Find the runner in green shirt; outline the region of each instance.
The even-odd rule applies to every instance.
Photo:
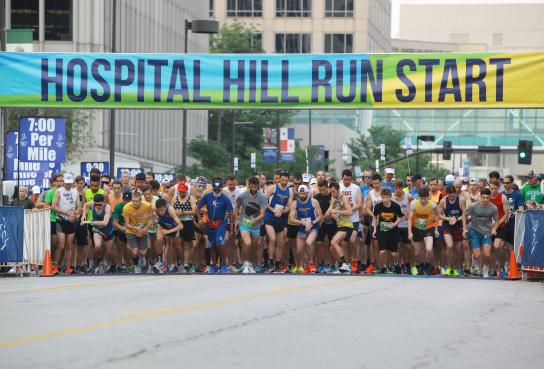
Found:
[[[532,169],[527,175],[528,181],[523,187],[520,192],[521,192],[528,207],[532,206],[530,202],[534,202],[538,205],[544,204],[544,195],[542,191],[539,177],[535,173]]]

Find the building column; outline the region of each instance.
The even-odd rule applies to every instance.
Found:
[[[5,29],[11,29],[11,0],[5,0]]]
[[[39,0],[39,51],[42,52],[44,51],[44,46],[45,24],[45,0]]]

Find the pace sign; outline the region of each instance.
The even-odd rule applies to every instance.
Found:
[[[61,117],[56,118],[44,117],[22,117],[20,120],[20,126],[19,130],[20,138],[19,142],[20,156],[20,161],[35,162],[64,162],[66,153],[65,126],[65,119]]]

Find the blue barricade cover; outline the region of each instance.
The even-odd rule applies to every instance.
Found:
[[[23,262],[24,222],[24,209],[21,207],[10,207],[0,206],[0,262]]]
[[[544,211],[540,210],[528,210],[525,215],[525,222],[524,243],[523,241],[524,250],[522,260],[522,264],[526,266],[544,267]]]

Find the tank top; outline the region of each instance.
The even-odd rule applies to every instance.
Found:
[[[505,215],[502,201],[503,201],[503,197],[502,193],[499,192],[497,196],[493,199],[494,198],[490,198],[490,202],[496,206],[498,210],[499,216],[498,220],[499,219],[502,219],[504,216]],[[505,227],[507,223],[503,223],[499,228],[501,228]]]
[[[161,227],[168,230],[176,227],[176,223],[174,219],[169,215],[169,207],[170,207],[167,203],[165,214],[161,216],[157,214],[158,216],[158,220],[157,224]]]
[[[446,206],[444,212],[446,217],[455,217],[459,220],[452,226],[448,220],[443,222],[444,227],[450,229],[458,229],[462,227],[462,222],[458,219],[462,216],[463,212],[460,206],[460,197],[456,195],[456,199],[452,205],[446,196],[445,202]]]
[[[338,215],[338,217],[336,220],[337,226],[340,227],[353,228],[353,222],[351,221],[351,217],[346,215]],[[339,196],[336,200],[333,196],[333,201],[332,205],[333,209],[337,210],[342,211],[346,210],[344,205],[343,203],[342,196]]]
[[[277,183],[274,194],[270,197],[269,202],[270,207],[274,209],[279,209],[277,208],[284,209],[288,204],[289,199],[290,195],[290,188],[282,189]],[[275,214],[267,208],[265,212],[265,216],[264,219],[266,220],[281,221],[273,215]],[[283,220],[286,218],[282,217],[279,219]]]
[[[67,190],[63,187],[62,187],[57,190],[59,193],[59,200],[58,204],[59,208],[67,211],[74,212],[76,209],[78,193],[77,190],[73,189]],[[57,213],[57,216],[63,220],[70,221],[69,217],[64,214]]]
[[[313,222],[316,218],[315,210],[313,206],[311,198],[308,197],[305,203],[298,199],[296,201],[296,206],[297,216],[299,220],[304,221],[309,221]]]
[[[85,201],[88,202],[93,201],[95,195],[100,194],[104,195],[105,193],[103,189],[101,188],[100,187],[96,193],[93,193],[91,189],[89,188],[88,187],[85,191]],[[87,219],[88,221],[92,221],[93,219],[93,213],[90,208],[87,213]]]
[[[393,197],[392,198],[401,208],[401,210],[404,216],[403,220],[399,223],[398,228],[407,228],[408,226],[408,222],[406,216],[408,207],[410,203],[408,202],[409,198],[408,194],[403,192],[404,195],[402,200],[400,202],[399,199],[393,193]]]
[[[417,229],[421,230],[425,230],[431,228],[433,223],[433,213],[432,208],[433,204],[432,201],[428,200],[427,204],[424,206],[421,205],[421,200],[417,199],[415,204],[415,208],[413,220],[412,225]]]
[[[186,199],[184,202],[180,202],[180,198],[179,195],[175,197],[175,202],[173,206],[174,209],[178,211],[183,211],[188,212],[192,210],[191,203],[191,199],[190,195],[187,195]],[[179,217],[180,221],[189,221],[193,219],[193,215],[180,215]]]
[[[105,234],[109,236],[113,234],[113,218],[111,215],[109,221],[106,226],[101,226],[93,225],[93,228],[98,230],[100,232]],[[105,216],[106,210],[106,203],[103,207],[103,208],[101,213],[97,213],[95,208],[93,206],[92,210],[92,214],[93,218],[91,218],[95,221],[103,221]]]
[[[361,191],[358,186],[353,183],[346,187],[342,182],[338,184],[340,192],[343,196],[347,197],[350,204],[353,210],[351,216],[351,222],[359,222],[360,220],[359,210],[354,210],[357,205],[357,193]]]
[[[377,204],[382,202],[381,197],[379,194],[377,194],[375,190],[373,190],[369,192],[369,194],[372,206],[372,213],[374,210],[374,208]]]

